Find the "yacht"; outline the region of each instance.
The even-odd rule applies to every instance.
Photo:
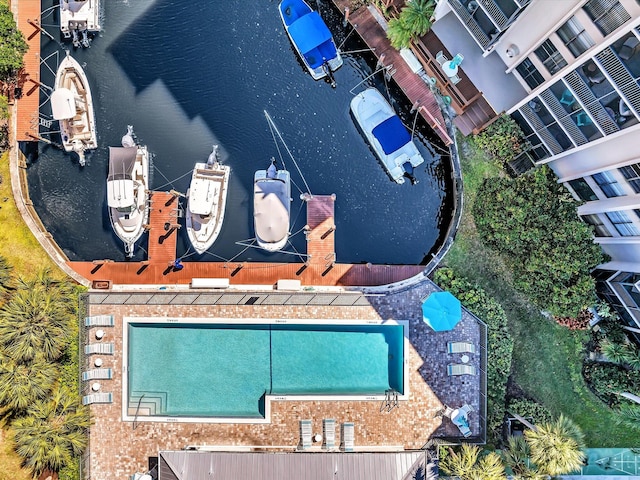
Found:
[[[60,26],[63,37],[67,39],[71,38],[74,48],[82,47],[89,47],[90,43],[89,34],[95,34],[101,30],[99,17],[100,13],[99,0],[60,0]]]

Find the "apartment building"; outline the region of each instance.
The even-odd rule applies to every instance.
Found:
[[[509,113],[523,129],[533,147],[513,165],[517,169],[533,165],[548,164],[576,199],[584,202],[578,209],[579,216],[594,228],[596,241],[612,259],[595,271],[599,294],[615,308],[628,326],[637,330],[636,336],[640,341],[640,0],[439,0],[432,30],[414,46],[447,95],[452,98],[451,107],[458,113],[454,121],[463,133],[476,133],[502,113]],[[455,71],[445,62],[458,58]]]

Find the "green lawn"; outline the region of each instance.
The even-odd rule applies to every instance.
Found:
[[[509,272],[498,256],[484,246],[478,237],[470,214],[476,190],[484,178],[501,175],[501,170],[488,162],[471,145],[463,146],[464,141],[460,139],[464,188],[464,206],[463,219],[454,244],[443,263],[483,288],[501,304],[507,313],[510,332],[514,341],[512,379],[527,395],[545,406],[556,415],[562,413],[576,422],[583,429],[588,447],[637,447],[638,432],[616,425],[611,410],[591,393],[582,379],[581,370],[583,357],[582,346],[588,334],[584,332],[572,332],[543,316],[511,287]]]

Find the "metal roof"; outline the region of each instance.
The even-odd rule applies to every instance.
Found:
[[[159,456],[159,480],[188,480],[201,479],[234,480],[245,478],[268,480],[294,479],[299,480],[325,480],[329,478],[335,480],[407,480],[415,478],[437,478],[426,473],[426,451],[420,451],[381,453],[312,453],[218,452],[183,450],[181,451],[160,451]]]

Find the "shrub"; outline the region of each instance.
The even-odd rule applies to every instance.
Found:
[[[515,413],[525,418],[529,417],[533,419],[533,424],[542,423],[550,423],[555,419],[548,409],[542,405],[534,401],[526,399],[511,399],[508,404],[508,408],[509,412]]]
[[[498,442],[501,437],[501,429],[505,412],[506,385],[511,369],[511,360],[513,348],[513,341],[508,331],[506,314],[498,302],[486,294],[481,288],[462,277],[457,277],[451,268],[442,268],[437,270],[434,276],[434,281],[442,287],[457,296],[466,308],[487,324],[488,331],[487,336],[487,395],[488,399],[487,420],[488,436],[491,441]]]
[[[591,228],[578,219],[576,213],[577,204],[565,188],[557,183],[554,173],[544,165],[515,179],[501,178],[486,179],[479,188],[472,210],[478,233],[485,243],[500,253],[512,272],[514,287],[529,297],[540,309],[549,311],[552,315],[576,318],[579,312],[595,303],[595,283],[589,272],[596,266],[607,259],[599,246],[594,243]]]
[[[611,363],[604,363],[586,362],[583,367],[583,375],[588,385],[595,395],[601,399],[611,407],[616,407],[621,403],[621,398],[618,394],[622,392],[636,392],[640,391],[640,377],[637,371],[627,369],[619,365]]]
[[[525,149],[526,143],[525,137],[522,131],[516,122],[508,115],[503,115],[477,135],[474,138],[476,145],[485,151],[490,158],[503,166],[513,159]]]

